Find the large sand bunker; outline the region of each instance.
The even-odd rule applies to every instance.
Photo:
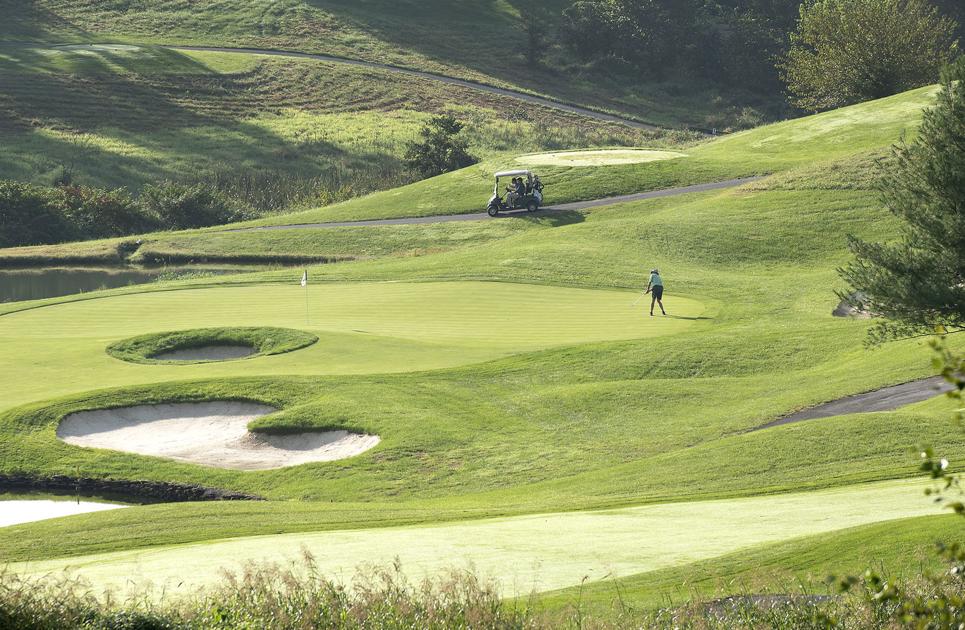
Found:
[[[644,163],[686,157],[683,153],[669,151],[634,149],[579,151],[556,152],[519,156],[516,161],[521,164],[537,166],[599,166]]]
[[[80,412],[66,416],[58,426],[57,434],[60,439],[75,446],[101,448],[160,457],[210,466],[240,470],[265,470],[313,462],[330,461],[352,457],[372,448],[381,441],[378,436],[351,433],[345,430],[308,432],[279,435],[248,432],[248,425],[253,419],[277,411],[272,407],[251,403],[222,401],[218,402],[161,404]]]

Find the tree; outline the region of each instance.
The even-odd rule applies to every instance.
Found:
[[[463,168],[475,163],[479,160],[468,152],[468,141],[458,136],[465,125],[449,114],[434,117],[419,131],[423,141],[410,143],[406,151],[405,160],[407,167],[426,178]]]
[[[894,336],[937,327],[958,328],[965,326],[965,61],[965,57],[944,72],[936,106],[925,112],[917,139],[912,143],[895,147],[893,164],[886,168],[880,184],[883,204],[902,221],[902,233],[899,241],[889,244],[871,243],[850,236],[849,243],[856,259],[840,273],[854,290],[866,294],[865,306],[872,312],[891,320],[878,325],[878,337]]]
[[[797,30],[791,34],[791,48],[780,66],[793,103],[806,110],[816,111],[883,97],[934,82],[943,66],[957,56],[957,42],[954,35],[957,25],[925,0],[812,0],[801,6]]]

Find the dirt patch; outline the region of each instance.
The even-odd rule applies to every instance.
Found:
[[[213,345],[169,351],[155,355],[149,358],[164,361],[222,361],[245,358],[256,353],[257,349],[253,347],[240,345]]]
[[[686,157],[686,154],[670,151],[634,149],[577,151],[557,152],[519,156],[516,161],[521,164],[538,166],[600,166],[645,163]]]
[[[276,435],[249,432],[247,426],[253,420],[277,410],[269,406],[244,402],[223,401],[217,402],[161,404],[80,412],[67,415],[57,428],[57,437],[70,444],[83,447],[109,449],[234,470],[267,470],[313,462],[333,461],[357,455],[375,446],[381,439],[377,436],[358,434],[345,431],[318,431]]]

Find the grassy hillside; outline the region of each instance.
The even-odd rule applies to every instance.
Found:
[[[844,199],[836,191],[870,191],[876,172],[875,162],[886,155],[888,145],[903,134],[911,138],[918,124],[921,109],[933,101],[935,89],[931,87],[798,120],[775,124],[681,149],[686,157],[652,162],[584,167],[538,166],[539,158],[524,157],[525,166],[538,172],[547,186],[545,193],[548,205],[754,175],[779,174],[764,184],[750,186],[754,190],[808,191],[799,197],[818,208],[825,200]],[[189,232],[155,234],[139,237],[142,242],[134,251],[131,261],[226,260],[267,260],[284,255],[309,260],[428,254],[556,226],[563,226],[584,221],[582,213],[568,213],[468,225],[428,225],[255,232],[224,232],[219,228]],[[502,154],[470,168],[338,204],[259,220],[238,227],[386,218],[479,212],[492,191],[492,172],[522,166],[513,155]],[[132,242],[130,238],[85,243],[0,250],[0,263],[19,264],[33,260],[119,260],[118,246]],[[654,201],[645,207],[662,208],[676,201]]]
[[[744,96],[718,95],[717,89],[685,80],[631,87],[602,68],[580,73],[561,51],[552,51],[545,65],[532,69],[526,62],[522,20],[543,9],[557,15],[570,3],[563,0],[472,2],[445,0],[378,0],[362,3],[345,0],[241,0],[193,2],[189,8],[174,0],[146,2],[135,0],[107,3],[38,0],[26,3],[9,0],[1,5],[7,18],[0,30],[0,40],[19,41],[170,43],[273,48],[323,53],[416,68],[546,94],[561,99],[634,115],[646,121],[660,124],[723,127],[741,117],[742,106],[755,105]]]
[[[0,97],[0,139],[4,146],[0,169],[5,178],[48,184],[66,168],[77,183],[139,190],[144,184],[166,179],[209,182],[257,206],[282,208],[292,204],[322,204],[413,181],[401,162],[405,147],[431,115],[450,111],[466,122],[471,151],[483,156],[509,151],[514,153],[572,146],[647,143],[653,136],[621,126],[598,122],[496,96],[415,77],[392,76],[381,71],[303,60],[282,60],[250,55],[174,52],[158,48],[134,46],[72,47],[0,46],[0,81],[6,87]]]

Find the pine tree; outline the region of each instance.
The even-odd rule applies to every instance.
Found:
[[[851,236],[849,244],[857,259],[840,272],[854,290],[864,294],[864,306],[873,313],[888,319],[877,327],[876,337],[896,336],[943,326],[947,328],[965,327],[965,61],[964,57],[944,72],[936,105],[925,113],[916,139],[910,144],[903,143],[894,149],[894,160],[884,171],[880,184],[883,202],[890,211],[902,220],[902,235],[896,242],[887,244],[866,242]]]

